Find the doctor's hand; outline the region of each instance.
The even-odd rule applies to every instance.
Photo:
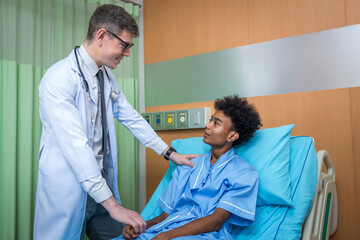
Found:
[[[126,239],[134,239],[138,237],[139,235],[140,234],[136,234],[134,228],[130,225],[127,224],[123,229],[123,237]]]
[[[102,202],[101,203],[103,207],[107,210],[112,218],[117,221],[126,224],[130,225],[134,230],[135,235],[136,234],[140,234],[146,231],[146,222],[137,212],[129,210],[119,205],[114,196],[111,196],[111,197]]]
[[[174,163],[178,165],[188,165],[188,166],[192,167],[196,164],[190,161],[189,160],[197,157],[201,155],[195,154],[180,154],[174,151],[170,155],[170,160]]]

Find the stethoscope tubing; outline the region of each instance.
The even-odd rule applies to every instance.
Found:
[[[87,93],[89,94],[89,86],[84,74],[83,73],[81,69],[77,53],[77,48],[78,50],[79,46],[75,46],[74,50],[75,54],[75,56],[78,68],[81,75],[82,76],[85,87]],[[105,72],[108,78],[109,79],[110,79],[108,74],[106,68],[104,67]]]

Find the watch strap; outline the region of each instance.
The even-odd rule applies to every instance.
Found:
[[[164,156],[165,159],[168,160],[170,159],[170,156],[172,152],[176,152],[176,150],[172,147],[170,147],[167,151]]]

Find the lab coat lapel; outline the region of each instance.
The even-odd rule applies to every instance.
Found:
[[[71,69],[79,75],[82,80],[82,81],[84,81],[83,77],[81,75],[80,71],[79,71],[75,55],[74,50],[71,52],[71,56],[70,61],[71,61],[70,65]],[[96,110],[94,111],[96,112],[97,107],[94,94],[92,89],[92,85],[90,80],[89,82],[86,78],[85,81],[87,82],[89,89],[89,93],[90,99],[92,103],[92,109]],[[84,67],[82,63],[84,62],[82,61],[81,60],[80,64],[83,69]],[[82,86],[84,87],[85,92],[86,90],[86,86]],[[83,85],[85,84],[82,82]]]
[[[92,106],[93,108],[96,107],[95,109],[97,108],[97,104],[95,98],[93,90],[91,83],[88,82],[90,81],[84,80],[86,81],[87,81],[87,82],[89,86],[89,91],[90,99],[92,103]]]

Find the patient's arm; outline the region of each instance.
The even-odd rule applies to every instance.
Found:
[[[154,238],[154,240],[167,239],[171,239],[182,236],[192,235],[196,235],[209,232],[216,231],[220,230],[225,221],[231,216],[231,213],[221,208],[216,208],[213,214],[208,216],[197,219],[182,226],[166,232],[161,233]]]
[[[133,239],[138,237],[139,235],[140,234],[136,234],[134,228],[130,225],[126,225],[123,229],[123,237],[126,239]],[[161,212],[163,213],[157,217],[154,218],[148,221],[147,222],[147,228],[149,228],[161,222],[167,218],[170,215],[165,212]]]
[[[170,214],[167,214],[164,210],[159,216],[152,219],[148,221],[147,222],[147,228],[149,228],[161,222],[166,219],[169,215]]]

